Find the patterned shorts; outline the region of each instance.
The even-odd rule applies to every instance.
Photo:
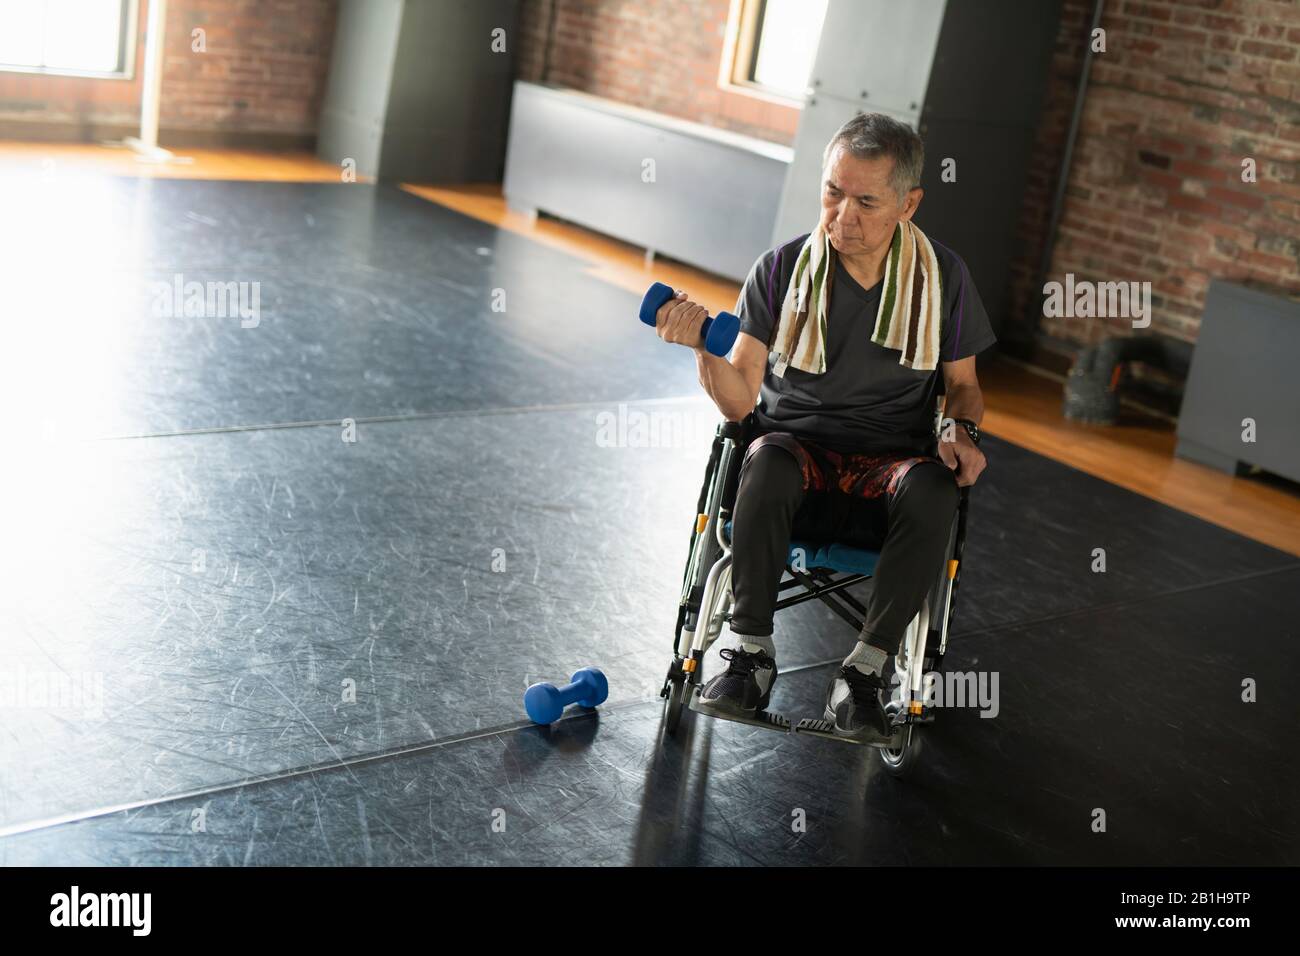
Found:
[[[797,438],[789,432],[768,432],[757,437],[749,445],[745,455],[746,460],[760,448],[769,445],[781,446],[794,456],[802,472],[804,492],[838,492],[857,498],[870,500],[893,494],[904,477],[915,465],[925,462],[943,463],[936,457],[905,451],[886,452],[867,454],[843,454],[824,448],[805,438]]]

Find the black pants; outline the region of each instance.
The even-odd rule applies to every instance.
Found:
[[[792,531],[802,538],[851,544],[881,550],[861,639],[894,654],[909,623],[918,612],[942,568],[959,494],[952,471],[937,461],[913,465],[892,493],[872,499],[854,498],[839,492],[804,492],[802,472],[793,455],[781,447],[769,446],[756,449],[743,464],[733,512],[733,550],[732,585],[735,602],[731,627],[738,634],[771,636],[779,583],[788,560]]]

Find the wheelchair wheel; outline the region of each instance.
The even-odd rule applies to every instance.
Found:
[[[665,699],[663,724],[666,734],[671,737],[675,735],[679,727],[685,708],[685,698],[689,685],[684,677],[668,680],[668,692]]]
[[[899,745],[895,748],[879,748],[880,757],[885,770],[892,776],[901,778],[911,771],[920,759],[922,748],[922,735],[917,724],[911,722],[905,726],[900,736]],[[892,701],[886,707],[886,711],[892,718],[902,705]]]

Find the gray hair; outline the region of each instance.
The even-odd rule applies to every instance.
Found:
[[[909,189],[919,187],[924,158],[924,147],[921,139],[911,126],[881,113],[858,113],[839,128],[823,152],[823,171],[834,148],[842,143],[853,156],[865,160],[887,155],[895,161],[889,182],[896,192],[900,205]]]

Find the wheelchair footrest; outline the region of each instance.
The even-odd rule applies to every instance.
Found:
[[[884,748],[897,744],[897,731],[893,736],[883,737],[874,732],[867,732],[855,738],[835,733],[833,722],[823,719],[804,718],[794,727],[794,732],[836,741],[842,743],[861,746],[863,745]]]
[[[791,724],[787,717],[771,711],[757,711],[752,714],[702,703],[700,699],[701,688],[697,687],[693,691],[689,705],[691,710],[703,715],[737,722],[785,733],[790,732]]]

